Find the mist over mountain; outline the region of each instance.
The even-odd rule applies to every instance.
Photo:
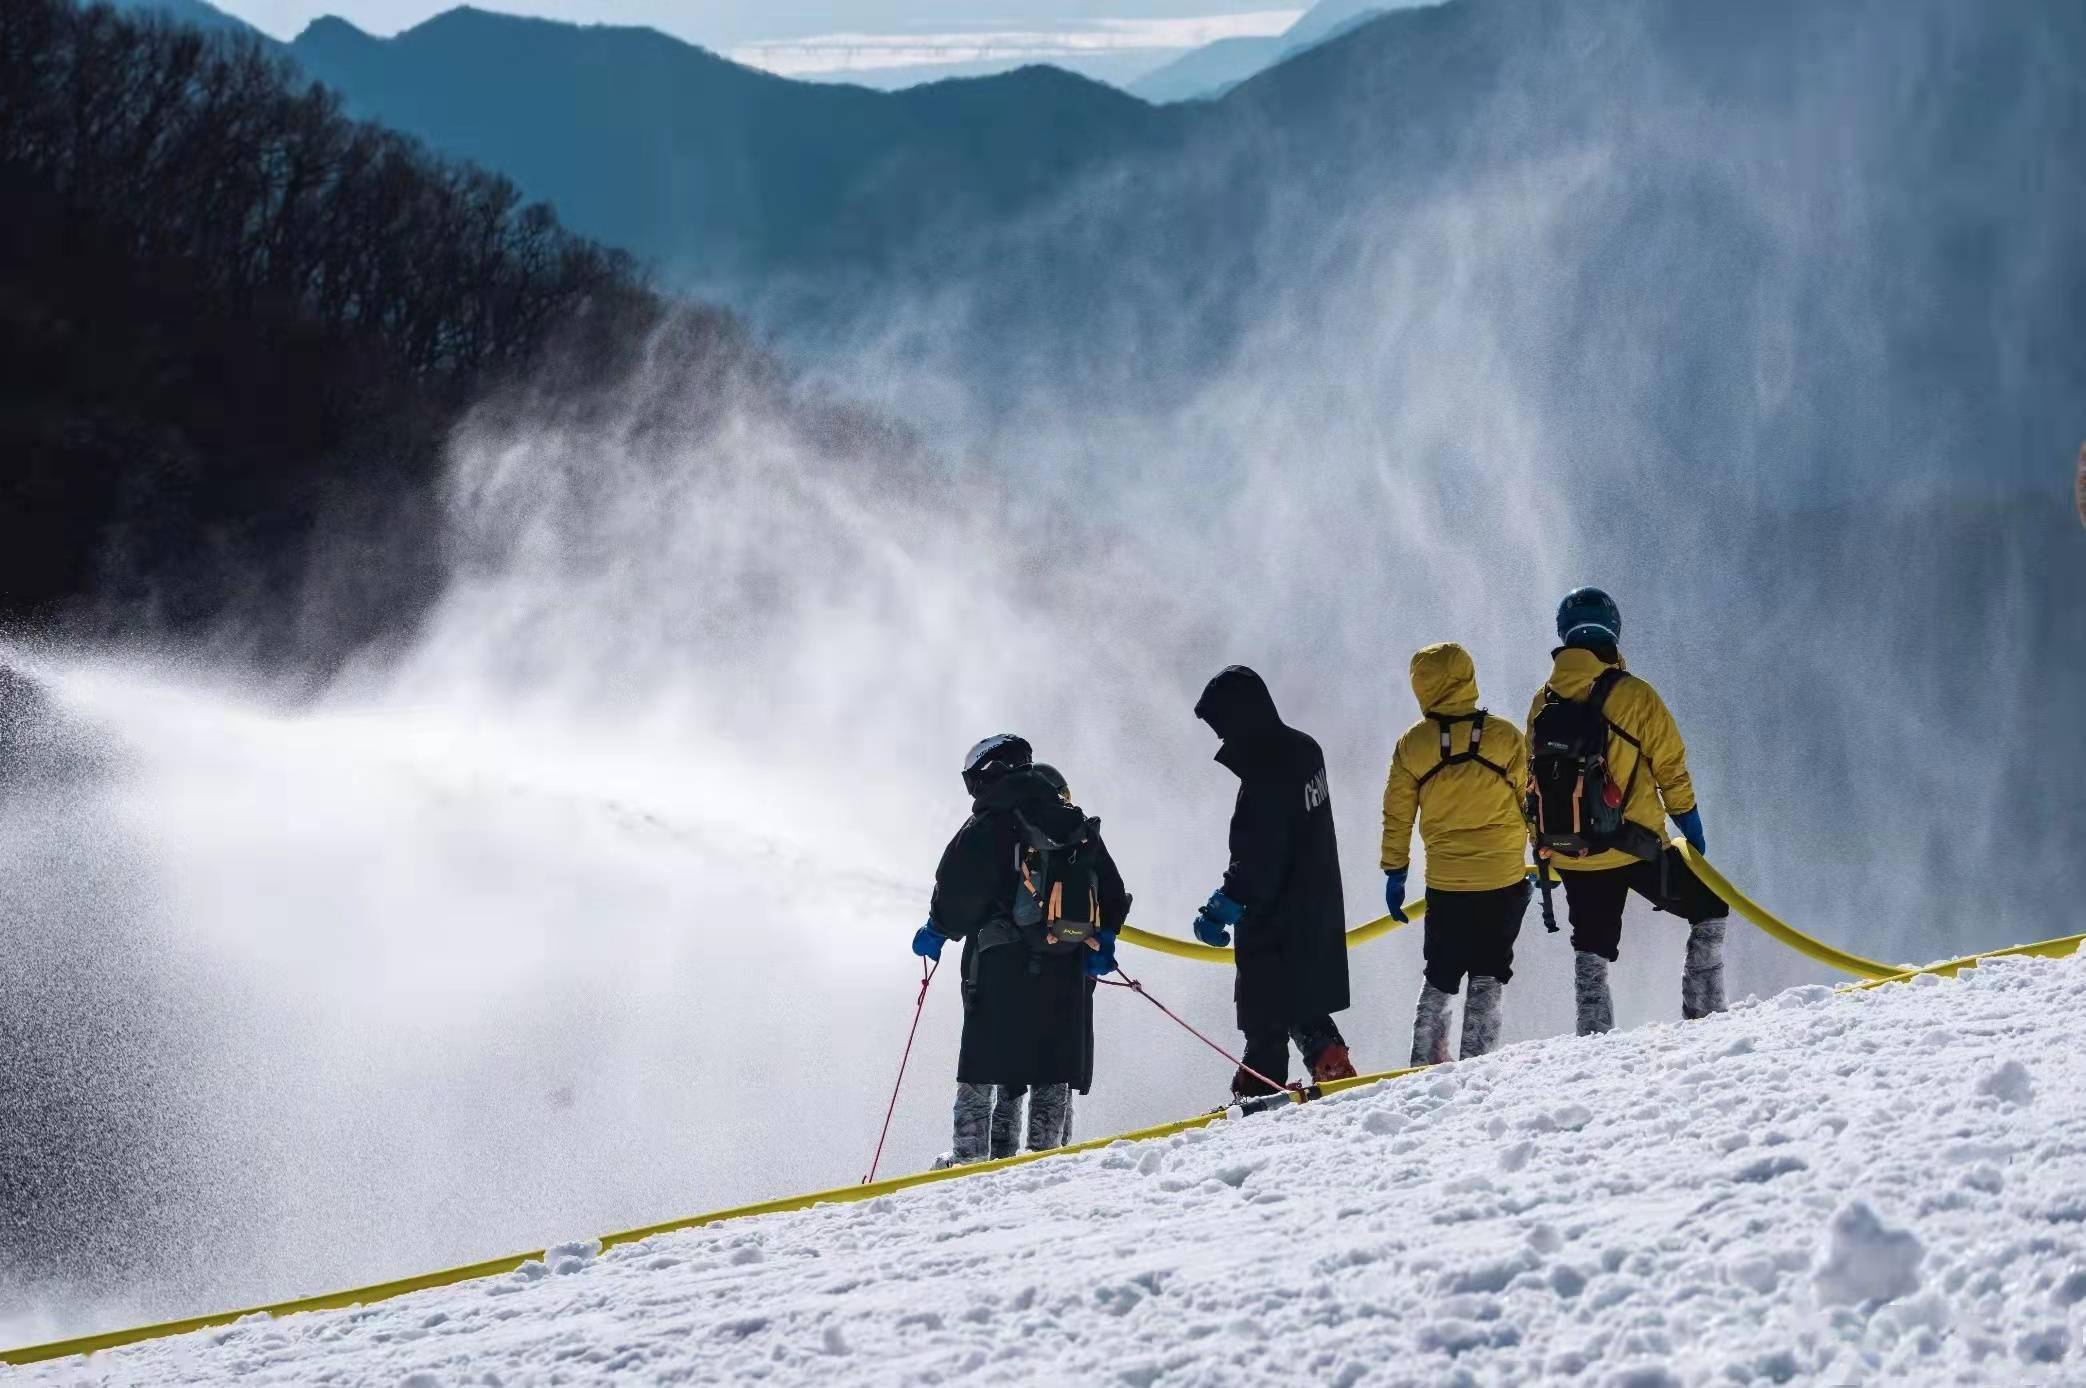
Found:
[[[1988,670],[1979,696],[2011,736],[1978,759],[1978,783],[2077,785],[2063,710],[2086,699],[2085,569],[2066,495],[2086,388],[2086,259],[2068,232],[2085,206],[2085,14],[1938,0],[1777,0],[1736,13],[1677,0],[1458,0],[1384,15],[1246,81],[1220,101],[1159,109],[1041,71],[880,96],[780,82],[709,61],[715,91],[758,92],[767,114],[844,109],[885,138],[936,112],[929,144],[998,170],[996,202],[962,186],[957,161],[859,153],[818,176],[818,214],[755,215],[791,168],[743,157],[728,240],[667,209],[720,188],[693,177],[771,138],[720,116],[698,154],[655,140],[621,186],[652,200],[639,248],[714,286],[843,390],[920,429],[967,481],[1012,499],[972,505],[1009,528],[1066,505],[1097,533],[1080,573],[1115,602],[1075,638],[1138,653],[1168,679],[1241,655],[1297,672],[1343,766],[1377,759],[1387,673],[1421,634],[1471,636],[1516,695],[1538,682],[1553,593],[1597,574],[1648,607],[1657,679],[1709,729],[1699,756],[1753,844],[1832,843],[1953,795],[1971,739],[1943,670]],[[2029,867],[2005,886],[2007,915],[2045,913],[2063,895],[2064,820],[2035,799],[1998,796],[1921,828],[1924,884],[1959,885],[1993,852]],[[496,80],[485,112],[450,114],[495,166],[516,121],[524,186],[564,204],[547,179],[604,175],[558,159],[564,86]],[[698,72],[699,57],[656,37],[456,16],[457,33],[509,32],[525,60],[565,72],[577,41]],[[1867,909],[1830,851],[1776,859],[1781,887],[1824,911]],[[1951,898],[1908,882],[1892,898],[1896,936],[1926,948],[1962,925]],[[381,72],[427,35],[356,47]],[[1087,764],[1139,766],[1148,749],[1109,742]],[[650,81],[638,64],[598,100],[610,110]],[[1066,98],[1067,118],[1024,96],[1025,83]]]
[[[1063,492],[1152,568],[1116,585],[1160,584],[1135,639],[1166,630],[1182,667],[1244,647],[1272,661],[1376,660],[1414,606],[1498,634],[1502,584],[1525,619],[1549,589],[1595,574],[1656,599],[1678,640],[1690,613],[1734,614],[1699,655],[1697,701],[1734,725],[1802,716],[1805,689],[1838,689],[1855,709],[1878,681],[1902,701],[1889,718],[1854,717],[1829,740],[1705,752],[1717,775],[1769,791],[1835,765],[1901,765],[1904,745],[1963,737],[1937,664],[1979,668],[2012,733],[1988,757],[2009,783],[2081,784],[2059,712],[2086,700],[2086,644],[2075,595],[2086,583],[2066,496],[2086,389],[2086,259],[2073,232],[2086,208],[2086,12],[2028,4],[1922,0],[1771,0],[1738,14],[1677,0],[1459,0],[1377,17],[1206,102],[1162,109],[1048,69],[884,94],[761,75],[646,30],[586,29],[458,11],[390,41],[322,23],[298,39],[296,59],[361,110],[502,171],[596,237],[637,250],[679,281],[716,287],[830,388],[915,428],[966,484],[1042,507]],[[2057,865],[2064,837],[2035,803],[2007,799],[1931,848],[1934,870],[1969,869],[1985,846]],[[1845,791],[1867,824],[1896,814],[1905,778],[1848,775]],[[1320,692],[1364,759],[1381,716]],[[1826,835],[1846,804],[1808,796],[1777,814]],[[2058,883],[2045,871],[2017,883],[2023,911],[2045,909]],[[1187,531],[1229,533],[1222,556],[1183,557]],[[1299,602],[1321,613],[1316,626],[1269,619]],[[1732,669],[1773,672],[1767,685],[1708,678]],[[1502,550],[1500,514],[1526,530]]]
[[[866,295],[848,295],[857,340],[903,337],[920,353],[950,342],[973,376],[994,372],[1009,396],[1064,387],[1078,397],[1141,398],[1202,379],[1284,332],[1311,342],[1334,322],[1365,342],[1429,303],[1451,302],[1511,351],[1516,384],[1545,398],[1559,420],[1608,406],[1648,426],[1657,457],[1758,486],[1786,500],[1894,481],[2038,476],[2068,452],[2086,360],[2086,256],[2056,231],[2086,210],[2086,168],[2067,154],[2086,134],[2086,14],[2022,4],[1845,0],[1751,6],[1742,16],[1675,0],[1466,0],[1384,16],[1244,83],[1223,100],[1180,108],[1192,129],[1182,149],[1084,175],[1038,228],[1000,224],[923,250]],[[830,328],[838,316],[805,299],[786,305],[791,320]]]
[[[1156,109],[1100,85],[1042,68],[885,94],[771,78],[649,31],[565,26],[458,10],[387,41],[326,21],[298,37],[295,57],[362,113],[507,174],[587,234],[631,250],[677,281],[723,295],[806,344],[902,332],[926,297],[942,304],[915,351],[948,350],[1008,392],[1059,381],[1076,391],[1142,390],[1191,379],[1231,353],[1273,302],[1303,304],[1440,193],[1553,176],[1576,180],[1531,331],[1562,395],[1598,399],[1605,375],[1633,360],[1672,363],[1668,438],[1704,437],[1703,409],[1753,411],[1749,382],[1795,372],[1836,383],[1820,446],[1861,445],[1893,471],[1932,447],[1976,448],[1998,469],[2063,442],[2066,392],[2086,363],[2077,299],[2085,259],[2052,230],[2078,219],[2086,20],[2070,8],[1935,0],[1779,0],[1738,13],[1676,0],[1463,0],[1383,15],[1248,80],[1220,101]],[[1624,302],[1644,307],[1622,340],[1574,340]],[[1738,364],[1733,348],[1767,331],[1782,365]]]

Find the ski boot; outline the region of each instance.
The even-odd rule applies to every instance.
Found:
[[[1416,1067],[1443,1063],[1451,1059],[1448,1038],[1450,1005],[1453,995],[1437,988],[1431,983],[1424,983],[1416,1007],[1411,1064]]]
[[[1469,1060],[1488,1053],[1497,1046],[1502,1024],[1501,1012],[1503,985],[1499,979],[1488,977],[1470,977],[1467,983],[1461,1039],[1460,1059]]]
[[[1336,1041],[1327,1045],[1311,1059],[1310,1068],[1314,1082],[1323,1083],[1354,1078],[1357,1073],[1345,1043]]]

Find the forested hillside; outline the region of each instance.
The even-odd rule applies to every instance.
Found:
[[[338,646],[398,624],[438,583],[434,515],[444,435],[460,409],[505,382],[523,381],[553,351],[569,388],[612,376],[673,311],[650,292],[632,258],[575,236],[504,177],[434,156],[406,135],[343,117],[338,99],[251,40],[54,0],[10,0],[0,16],[0,342],[0,618],[193,631],[236,611],[273,647]],[[728,320],[691,312],[692,330],[670,334],[689,366],[740,372],[759,358]]]

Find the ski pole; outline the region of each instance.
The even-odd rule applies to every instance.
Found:
[[[862,1179],[861,1184],[869,1184],[874,1180],[885,1145],[917,1030],[924,1008],[924,1003],[931,980],[940,965],[938,960],[931,967],[923,957],[922,964],[923,976],[916,999],[915,1010],[884,1121],[868,1173]]]
[[[1241,1072],[1260,1082],[1277,1094],[1292,1091],[1301,1096],[1306,1092],[1303,1087],[1280,1084],[1248,1066],[1238,1057],[1234,1056],[1176,1014],[1145,989],[1143,985],[1118,967],[1116,971],[1124,981],[1119,983],[1105,977],[1097,981],[1112,986],[1126,988],[1145,998],[1170,1019],[1232,1064]]]

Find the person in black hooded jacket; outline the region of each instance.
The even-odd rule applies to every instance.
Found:
[[[915,934],[914,952],[937,960],[946,941],[961,940],[964,1020],[958,1065],[953,1147],[944,1164],[1012,1154],[994,1150],[993,1134],[1017,1131],[1011,1114],[994,1114],[1028,1090],[1027,1147],[1038,1151],[1063,1144],[1072,1094],[1090,1089],[1093,1064],[1092,979],[1114,971],[1114,941],[1129,912],[1130,898],[1094,821],[1070,801],[1062,776],[1034,764],[1028,743],[1009,733],[979,743],[965,760],[964,780],[973,797],[972,813],[946,848],[937,870],[929,921]],[[1046,871],[1037,844],[1080,845],[1081,881],[1062,894],[1066,899],[1060,926],[1090,926],[1068,947],[1040,917],[1034,874]],[[1064,848],[1050,852],[1062,864]]]
[[[1268,1092],[1256,1074],[1286,1084],[1289,1071],[1289,1045],[1293,1040],[1317,1082],[1350,1077],[1355,1073],[1345,1042],[1330,1015],[1350,1006],[1343,894],[1324,755],[1314,739],[1282,722],[1263,679],[1247,667],[1232,665],[1210,680],[1194,710],[1223,741],[1215,759],[1239,777],[1240,786],[1230,829],[1230,861],[1221,886],[1198,915],[1193,931],[1202,941],[1222,948],[1235,933],[1237,1022],[1246,1039],[1244,1065],[1233,1079],[1234,1093],[1242,1097]]]

